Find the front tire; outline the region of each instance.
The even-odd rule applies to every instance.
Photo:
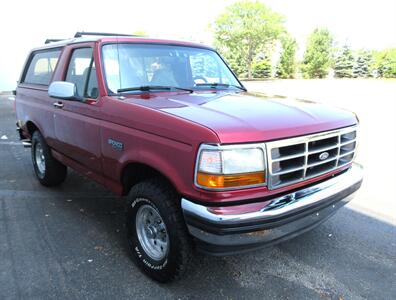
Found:
[[[55,186],[60,184],[66,179],[67,173],[67,167],[55,159],[52,155],[49,147],[46,143],[43,137],[39,131],[35,131],[32,136],[32,142],[31,153],[34,170],[37,178],[42,185],[50,187],[51,186]]]
[[[152,179],[136,184],[131,191],[127,211],[127,236],[129,249],[132,257],[136,265],[147,275],[157,281],[162,282],[169,282],[179,278],[183,273],[190,260],[192,252],[191,239],[187,232],[180,206],[180,200],[177,194],[170,185],[163,180],[159,179]]]

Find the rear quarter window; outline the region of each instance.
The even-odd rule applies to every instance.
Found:
[[[51,79],[54,71],[58,62],[59,57],[61,52],[60,48],[55,50],[51,50],[41,51],[32,54],[29,64],[26,71],[22,82],[28,84],[49,85]]]

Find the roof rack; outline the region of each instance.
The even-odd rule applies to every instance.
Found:
[[[74,38],[79,38],[85,36],[123,36],[136,37],[140,37],[137,35],[126,34],[112,33],[94,32],[76,32],[76,35],[75,33]],[[45,44],[49,44],[50,43],[63,41],[66,39],[46,39],[45,42]]]
[[[49,44],[49,43],[62,41],[65,39],[46,39],[45,42],[45,44]]]
[[[76,32],[76,35],[75,33],[74,38],[77,38],[85,36],[133,36],[138,36],[136,35],[125,34],[111,33],[93,32]]]

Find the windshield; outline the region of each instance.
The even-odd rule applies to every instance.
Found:
[[[125,43],[126,44],[106,44],[102,48],[105,76],[108,88],[111,93],[118,93],[118,91],[145,86],[156,86],[195,89],[212,88],[241,88],[241,85],[216,52],[208,49],[196,48],[181,46]]]

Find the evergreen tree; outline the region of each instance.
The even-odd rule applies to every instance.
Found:
[[[334,76],[337,78],[351,78],[353,74],[354,61],[354,57],[352,52],[346,44],[341,51],[337,56],[335,60],[334,71]]]
[[[328,75],[328,70],[332,60],[332,47],[333,39],[330,33],[327,29],[321,29],[317,28],[313,32],[308,39],[307,47],[305,51],[303,60],[302,65],[302,70],[304,77],[309,78],[323,78]]]
[[[282,50],[279,62],[277,66],[276,76],[280,78],[294,78],[296,65],[295,58],[295,56],[297,45],[296,41],[290,35],[286,35],[281,39],[282,45]]]
[[[356,77],[363,78],[370,77],[371,75],[372,60],[372,56],[370,52],[368,51],[359,51],[358,54],[353,70],[353,77],[358,78]]]

